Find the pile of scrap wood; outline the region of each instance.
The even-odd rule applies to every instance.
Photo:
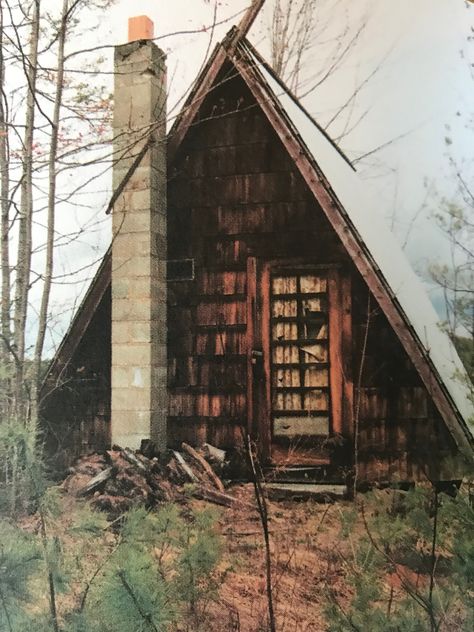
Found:
[[[119,514],[135,506],[153,507],[159,503],[182,500],[189,494],[207,501],[228,507],[238,505],[239,501],[225,491],[224,484],[216,472],[221,469],[226,453],[208,444],[197,450],[183,442],[181,451],[170,451],[165,462],[151,455],[147,456],[142,452],[116,446],[102,454],[94,454],[80,458],[69,471],[69,475],[62,484],[62,488],[69,493],[81,497],[91,497],[91,501],[94,506],[113,515]]]

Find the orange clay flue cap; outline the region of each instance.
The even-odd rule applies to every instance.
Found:
[[[154,25],[152,20],[147,16],[143,15],[129,18],[128,23],[128,41],[130,42],[138,40],[153,39],[154,35]]]

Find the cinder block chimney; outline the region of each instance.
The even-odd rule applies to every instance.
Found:
[[[166,375],[166,116],[166,77],[165,54],[149,39],[153,37],[153,23],[145,15],[129,20],[129,42],[115,48],[114,147],[113,188],[121,191],[113,207],[112,282],[112,389],[111,422],[112,443],[137,449],[142,439],[151,438],[160,450],[166,447],[167,388]]]

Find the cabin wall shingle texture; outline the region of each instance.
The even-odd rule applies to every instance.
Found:
[[[336,264],[343,274],[352,279],[352,337],[347,358],[354,380],[354,404],[358,404],[360,476],[369,480],[420,479],[439,474],[439,460],[455,452],[453,443],[416,372],[386,320],[372,300],[368,340],[365,352],[363,338],[367,314],[367,287],[273,131],[240,78],[231,79],[232,70],[228,66],[219,79],[223,84],[209,95],[200,112],[200,121],[194,123],[178,152],[169,174],[168,197],[169,204],[168,243],[170,259],[195,258],[195,280],[169,283],[168,377],[170,402],[168,423],[170,444],[178,446],[181,439],[199,444],[206,441],[228,448],[241,444],[248,418],[247,385],[248,319],[246,302],[248,293],[247,262],[249,255],[258,261],[302,259],[324,265]],[[363,355],[360,389],[357,380]],[[257,408],[261,394],[254,392]],[[346,454],[346,466],[350,467],[350,455]]]
[[[43,387],[41,407],[42,419],[42,439],[52,467],[59,471],[66,469],[81,454],[107,449],[111,444],[110,429],[111,342],[111,294],[109,288],[104,295],[91,319],[86,334],[80,342],[67,366],[58,365]]]

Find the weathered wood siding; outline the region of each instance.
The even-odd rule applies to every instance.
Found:
[[[258,281],[247,276],[249,256],[258,261],[299,260],[319,264],[337,264],[349,296],[341,296],[344,314],[338,325],[342,329],[352,326],[346,336],[343,363],[354,384],[353,411],[344,410],[345,395],[341,406],[342,432],[350,442],[352,429],[346,426],[352,412],[358,414],[360,477],[381,480],[422,478],[435,473],[439,452],[450,453],[454,447],[413,367],[373,300],[366,342],[367,289],[270,126],[241,79],[232,76],[230,65],[217,80],[222,84],[209,95],[170,168],[168,206],[169,259],[195,259],[194,280],[169,282],[169,385],[170,391],[169,438],[175,446],[183,439],[195,443],[206,441],[227,448],[242,442],[242,430],[247,428],[249,416],[262,414],[262,410],[252,411],[246,396],[250,392],[263,408],[264,402],[248,383],[249,327],[248,295],[255,291],[258,310]],[[259,435],[264,444],[271,438]]]
[[[101,451],[110,445],[110,382],[111,360],[111,296],[110,287],[105,293],[83,337],[76,348],[71,361],[66,367],[56,366],[43,388],[41,410],[45,448],[51,462],[59,471],[69,466],[78,456],[94,451]]]
[[[229,64],[217,81],[221,85],[209,94],[169,169],[168,210],[168,260],[194,260],[192,279],[185,276],[193,269],[184,263],[185,279],[168,281],[168,327],[169,445],[178,446],[182,440],[195,445],[205,441],[228,449],[240,444],[244,433],[249,428],[257,438],[265,459],[288,451],[288,444],[275,442],[268,421],[272,404],[269,399],[272,370],[269,354],[270,344],[278,344],[270,324],[272,298],[269,292],[272,265],[320,266],[328,278],[329,358],[331,404],[330,437],[315,437],[316,455],[339,467],[341,474],[350,472],[353,464],[354,424],[358,426],[358,463],[360,480],[409,480],[443,476],[438,470],[442,457],[455,453],[453,442],[404,350],[373,299],[369,301],[367,288],[282,145],[241,79],[236,78]],[[67,366],[62,372],[59,364],[44,390],[43,410],[46,446],[60,467],[67,465],[79,454],[104,448],[110,442],[110,293],[108,289]],[[305,433],[306,419],[297,423]],[[297,387],[308,386],[301,377]]]
[[[362,480],[421,480],[449,476],[449,472],[440,470],[444,458],[455,454],[454,443],[411,362],[374,300],[369,298],[364,281],[354,273],[352,304],[353,322],[353,360],[356,385],[354,403],[359,429],[359,475]]]
[[[318,260],[343,260],[344,256],[325,219],[317,209],[300,176],[241,80],[222,75],[222,87],[213,91],[201,110],[199,123],[194,125],[179,151],[175,164],[171,165],[168,198],[169,259],[195,258],[195,280],[169,282],[169,335],[170,439],[176,445],[182,438],[198,443],[204,440],[227,447],[241,443],[243,429],[247,426],[247,260],[252,254],[263,260],[301,256],[314,257],[316,243],[318,250]]]

